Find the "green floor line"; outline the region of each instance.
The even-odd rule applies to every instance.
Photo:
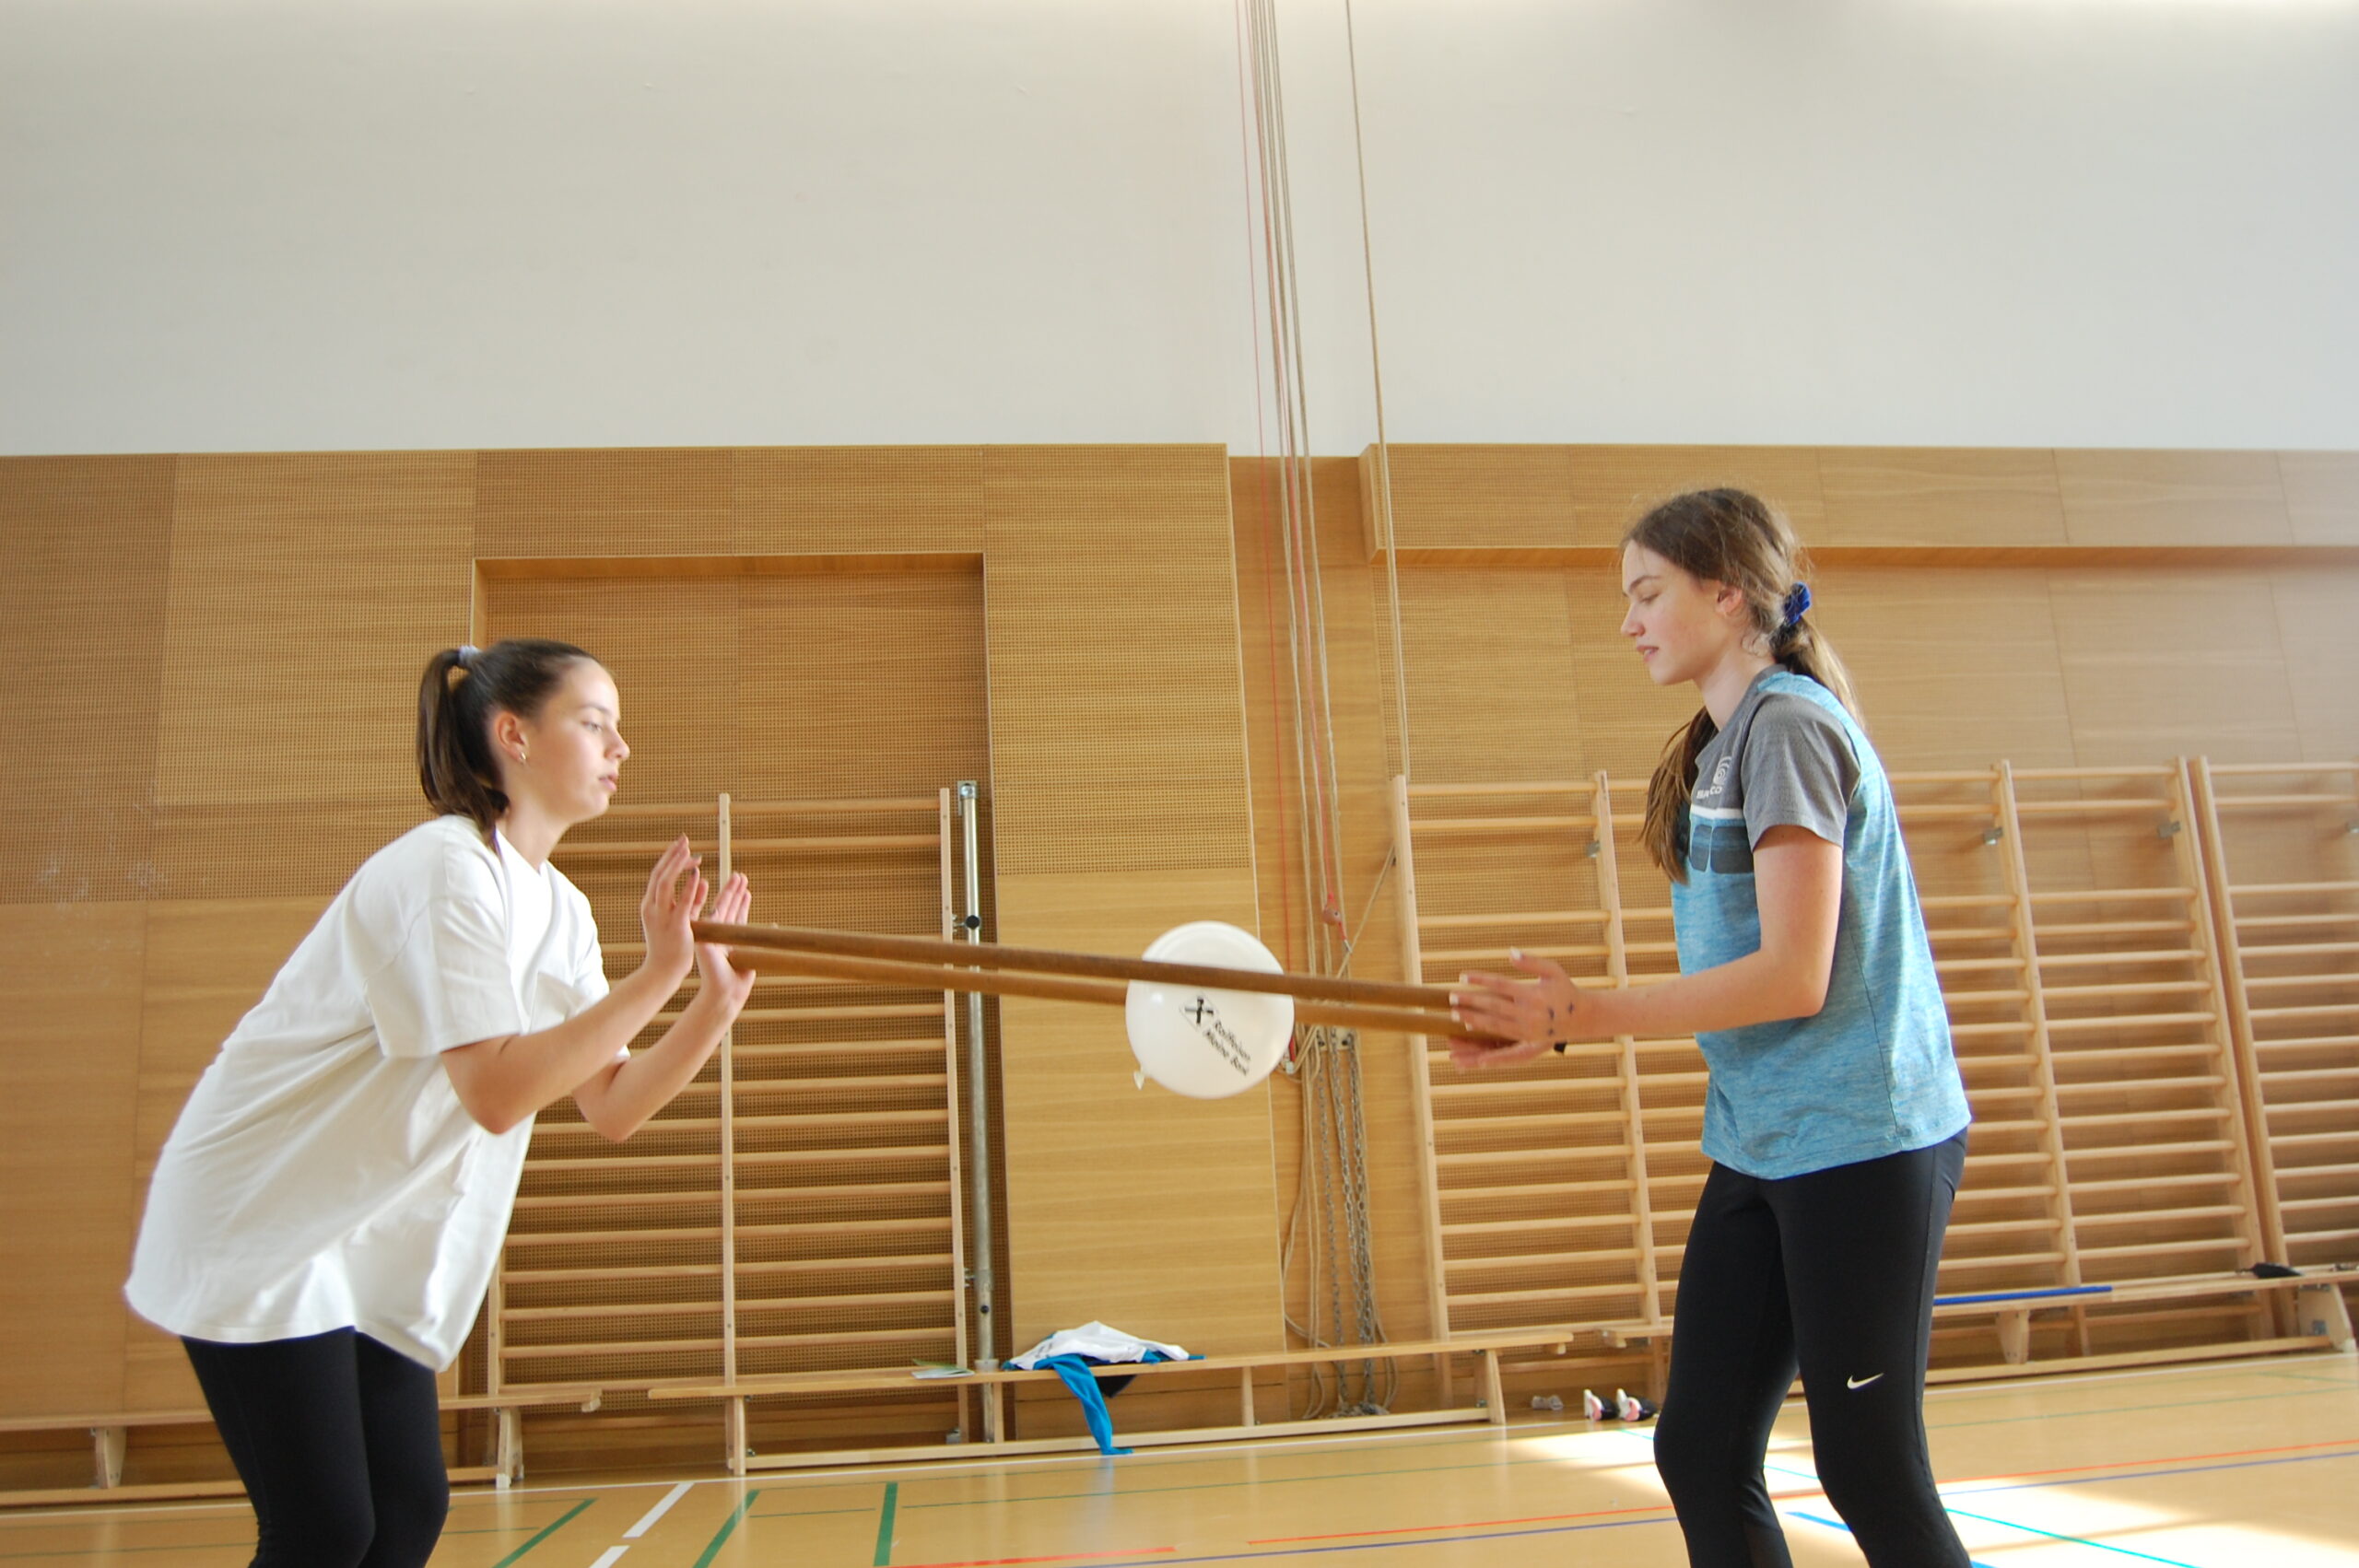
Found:
[[[509,1568],[558,1530],[566,1524],[590,1507],[596,1498],[585,1498],[572,1508],[541,1530],[515,1550],[494,1564],[492,1568]]]
[[[886,1486],[880,1511],[873,1568],[888,1568],[892,1554],[898,1482],[888,1482]]]
[[[726,1540],[736,1528],[761,1492],[757,1491],[749,1490],[746,1495],[731,1513],[694,1564],[692,1568],[710,1568]]]

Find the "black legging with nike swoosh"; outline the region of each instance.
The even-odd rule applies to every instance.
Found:
[[[1921,1409],[1938,1258],[1965,1159],[1966,1133],[1930,1147],[1778,1180],[1760,1180],[1715,1164],[1706,1181],[1681,1266],[1669,1382],[1656,1439],[1656,1463],[1673,1501],[1694,1568],[1787,1568],[1790,1561],[1762,1469],[1772,1425],[1799,1370],[1804,1385],[1819,1484],[1873,1568],[1967,1568],[1969,1562],[1934,1489]]]

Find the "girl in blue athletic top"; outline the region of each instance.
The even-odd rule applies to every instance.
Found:
[[[1799,1370],[1805,1387],[1816,1463],[1826,1494],[1875,1568],[1966,1568],[1968,1561],[1934,1490],[1921,1414],[1936,1266],[1964,1160],[1967,1106],[1888,779],[1857,720],[1844,667],[1811,622],[1796,539],[1783,520],[1751,494],[1724,488],[1682,495],[1649,511],[1624,540],[1625,632],[1658,685],[1693,683],[1704,707],[1672,740],[1650,783],[1644,836],[1651,858],[1672,879],[1680,977],[1622,990],[1581,990],[1551,961],[1513,954],[1527,978],[1472,974],[1453,998],[1461,1024],[1513,1044],[1452,1042],[1461,1069],[1523,1062],[1569,1042],[1696,1035],[1710,1070],[1702,1146],[1711,1164],[1682,1261],[1657,1459],[1696,1568],[1780,1568],[1790,1562],[1762,1470],[1771,1426]]]

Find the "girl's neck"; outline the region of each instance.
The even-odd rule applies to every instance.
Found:
[[[516,853],[537,871],[543,869],[568,825],[534,808],[529,802],[511,800],[509,810],[497,824],[499,834]]]
[[[1725,730],[1738,707],[1759,676],[1776,664],[1776,661],[1766,653],[1755,654],[1740,646],[1731,648],[1719,663],[1695,681],[1716,728]]]

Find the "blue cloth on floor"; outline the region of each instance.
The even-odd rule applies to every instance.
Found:
[[[1126,1457],[1133,1451],[1113,1445],[1110,1418],[1099,1383],[1088,1368],[1097,1363],[1076,1353],[1042,1358],[1034,1368],[1052,1370],[1081,1404],[1086,1424],[1102,1455],[1112,1457]],[[1159,1363],[1170,1359],[1156,1352],[1148,1352],[1142,1359],[1148,1363]],[[1120,1381],[1127,1386],[1128,1377]]]

